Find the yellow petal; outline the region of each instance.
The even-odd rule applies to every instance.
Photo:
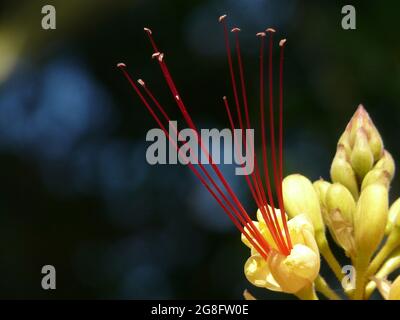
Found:
[[[268,263],[270,267],[270,271],[276,281],[280,286],[282,290],[287,293],[295,293],[302,289],[306,286],[310,284],[310,280],[306,278],[300,276],[293,271],[293,265],[291,264],[287,265],[285,262],[287,257],[276,251],[270,253],[268,260]]]
[[[313,237],[314,233],[314,229],[312,224],[310,220],[307,215],[301,214],[296,216],[288,221],[288,228],[290,236],[291,236],[292,244],[305,244],[305,241],[303,231],[308,230],[308,231]]]
[[[317,276],[319,272],[319,266],[320,268],[319,259],[317,253],[307,246],[300,244],[296,244],[291,251],[290,255],[284,260],[285,265],[289,267],[292,271],[292,272],[300,277],[307,279],[311,282],[313,282]]]
[[[267,261],[262,257],[258,254],[254,254],[247,260],[244,267],[244,271],[245,275],[249,282],[258,287],[264,287],[270,290],[275,291],[282,291],[280,285],[276,281],[272,275],[269,267]]]

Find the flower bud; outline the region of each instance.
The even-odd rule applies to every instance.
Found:
[[[339,139],[338,144],[339,145],[340,145],[344,148],[346,156],[346,158],[350,159],[352,151],[352,149],[350,145],[350,136],[348,130],[345,130]]]
[[[368,141],[367,134],[364,128],[359,128],[356,133],[354,145],[353,149],[352,149],[350,161],[353,169],[359,178],[362,179],[368,171],[370,171],[374,163],[374,157],[370,148]]]
[[[358,187],[356,176],[354,171],[347,159],[345,149],[342,145],[338,145],[336,154],[331,166],[330,174],[333,182],[341,183],[343,185],[352,193],[354,199],[358,199],[359,192]]]
[[[364,262],[369,260],[379,245],[383,237],[387,221],[388,211],[388,189],[380,184],[372,184],[365,188],[361,193],[354,216],[354,231],[357,254]]]
[[[339,183],[333,183],[328,189],[325,200],[326,202],[327,213],[326,222],[336,242],[345,250],[347,255],[350,256],[354,254],[354,250],[353,217],[356,207],[354,199],[349,190]]]
[[[286,177],[283,181],[282,185],[284,204],[285,209],[289,216],[293,217],[300,214],[304,214],[309,217],[314,227],[316,233],[324,230],[324,224],[322,219],[320,203],[317,193],[316,193],[312,184],[307,178],[299,174],[294,174]]]
[[[362,105],[359,105],[357,110],[348,124],[346,129],[349,133],[350,146],[354,148],[356,142],[358,129],[363,128],[367,134],[369,147],[373,155],[375,162],[381,158],[383,150],[383,142],[381,137],[378,131],[374,125],[369,115]]]
[[[381,169],[374,169],[370,171],[369,171],[362,181],[361,190],[363,190],[370,185],[375,184],[380,184],[388,188],[390,184],[391,178],[389,172],[385,170]]]
[[[369,132],[370,137],[369,141],[370,147],[374,157],[374,160],[377,161],[381,158],[383,150],[383,142],[381,137],[377,129],[373,125],[371,120],[372,127],[370,133]]]
[[[386,227],[385,234],[388,235],[393,229],[396,224],[399,228],[400,226],[400,198],[399,198],[392,204],[389,210],[388,219],[388,221]]]
[[[339,183],[334,183],[328,188],[326,196],[326,206],[329,211],[339,210],[343,218],[349,223],[353,224],[353,216],[356,208],[356,204],[352,195],[348,189]]]
[[[387,172],[390,176],[390,180],[392,180],[394,176],[395,172],[395,164],[393,158],[390,153],[386,150],[384,150],[383,154],[380,160],[375,164],[374,169],[381,169]]]
[[[331,183],[330,183],[326,181],[321,178],[313,183],[314,190],[315,190],[318,197],[319,198],[321,207],[324,206],[325,206],[325,199],[326,193]]]

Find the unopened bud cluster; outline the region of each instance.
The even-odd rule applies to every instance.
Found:
[[[400,199],[395,202],[389,210],[389,188],[395,173],[395,164],[391,155],[384,147],[382,138],[365,109],[360,105],[338,141],[337,148],[330,170],[331,182],[320,180],[314,182],[314,187],[319,197],[323,219],[336,243],[343,248],[346,254],[351,260],[358,274],[355,292],[353,298],[362,300],[365,296],[364,287],[379,269],[391,252],[400,246]],[[381,250],[377,252],[386,234],[388,236]]]
[[[282,185],[282,193],[285,211],[289,219],[289,232],[295,244],[300,243],[302,247],[295,246],[286,258],[282,255],[272,256],[266,261],[255,255],[246,263],[245,274],[254,285],[266,287],[271,290],[293,293],[300,297],[315,297],[315,295],[304,295],[305,290],[316,289],[332,299],[338,298],[322,277],[317,275],[319,264],[314,255],[319,252],[340,281],[343,277],[342,268],[333,253],[328,242],[327,230],[337,245],[343,249],[355,269],[355,287],[344,287],[344,292],[350,299],[367,299],[377,287],[385,299],[400,299],[400,277],[392,282],[386,278],[400,266],[400,198],[389,207],[389,188],[395,173],[395,164],[391,155],[384,147],[382,138],[365,109],[360,105],[338,141],[336,153],[331,164],[330,182],[321,178],[313,183],[301,174],[293,174],[284,178]],[[266,234],[260,214],[257,214],[261,233]],[[267,233],[264,238],[270,240],[271,236]]]

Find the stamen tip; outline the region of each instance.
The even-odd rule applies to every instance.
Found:
[[[179,101],[180,99],[179,95],[175,95],[175,99]]]
[[[268,28],[267,27],[266,32],[273,33],[277,32],[276,31],[276,30],[272,28]]]
[[[152,33],[151,29],[150,29],[146,27],[145,26],[144,31],[150,35],[152,34]]]
[[[266,35],[266,33],[264,32],[260,32],[255,35],[258,37],[265,37]]]
[[[282,39],[281,41],[280,39],[279,46],[282,47],[286,44],[287,39],[286,41],[286,39]]]
[[[137,81],[140,85],[144,87],[145,86],[145,82],[141,79],[138,79]]]
[[[160,54],[160,52],[156,52],[152,54],[152,57],[153,59],[159,56]]]
[[[228,16],[225,14],[223,15],[221,15],[218,20],[220,23]]]
[[[223,96],[223,100],[227,100],[227,97],[225,96]]]
[[[240,28],[236,27],[232,29],[231,32],[239,32],[242,30]]]
[[[158,59],[161,63],[162,62],[164,55],[165,54],[161,53],[158,55]]]
[[[124,63],[118,63],[117,66],[119,68],[126,68],[126,64]]]

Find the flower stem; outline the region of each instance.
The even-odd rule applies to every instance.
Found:
[[[343,276],[342,269],[339,263],[333,254],[329,246],[328,242],[326,238],[325,233],[320,233],[322,234],[316,235],[316,238],[318,246],[322,255],[335,275],[339,281],[340,283],[342,280]]]
[[[314,282],[315,288],[318,292],[320,292],[326,297],[331,300],[342,300],[336,293],[336,292],[331,289],[328,284],[322,276],[318,276],[315,280]]]
[[[400,243],[400,232],[398,228],[395,228],[390,234],[385,243],[381,249],[372,261],[369,267],[367,272],[367,276],[369,277],[375,274],[384,261],[391,253]]]
[[[400,248],[398,248],[388,259],[377,273],[376,273],[375,277],[378,279],[383,279],[394,271],[398,269],[400,266]],[[365,298],[367,299],[371,296],[375,289],[376,289],[377,285],[375,281],[371,281],[367,284],[365,292]]]
[[[363,300],[364,298],[365,287],[367,278],[367,272],[368,266],[370,259],[361,256],[357,259],[355,264],[356,276],[356,285],[353,297],[354,300]]]
[[[321,293],[326,297],[331,300],[341,300],[341,298],[330,288],[328,284],[322,276],[318,276],[315,280],[314,283],[316,290]]]

